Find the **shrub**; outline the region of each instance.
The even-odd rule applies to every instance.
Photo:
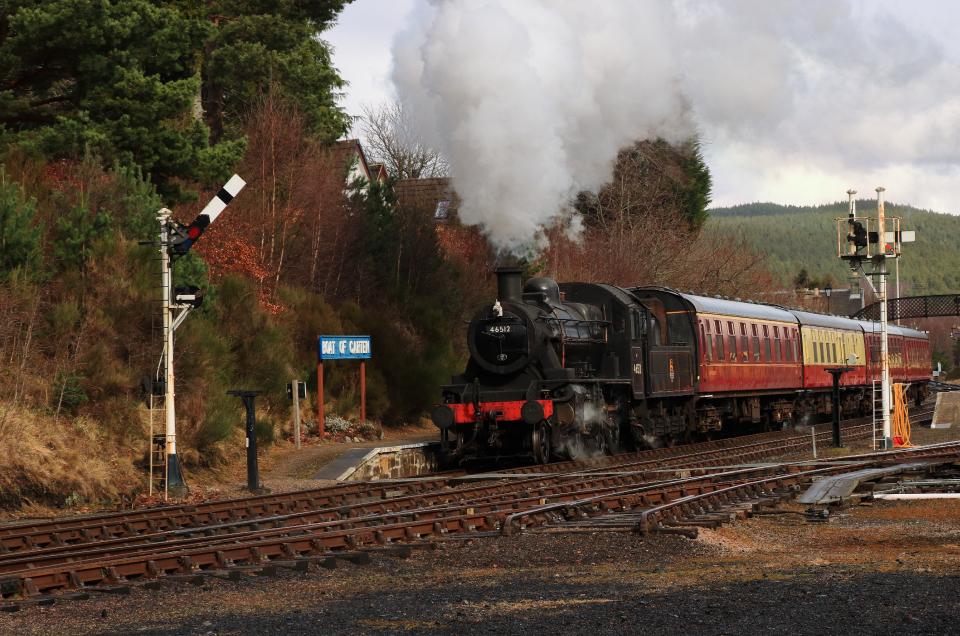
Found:
[[[260,448],[265,448],[273,444],[276,440],[276,436],[275,423],[269,419],[263,418],[256,421],[255,426],[257,441]]]

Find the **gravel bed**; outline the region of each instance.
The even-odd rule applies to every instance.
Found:
[[[436,551],[417,551],[409,561],[375,555],[371,566],[341,565],[337,570],[297,573],[285,570],[276,578],[248,576],[238,583],[209,578],[203,587],[173,584],[155,592],[135,590],[130,596],[99,595],[88,601],[27,609],[15,614],[0,614],[0,635],[137,634],[163,636],[195,634],[517,634],[812,634],[956,634],[960,594],[960,507],[954,502],[925,500],[857,506],[827,524],[807,524],[799,515],[767,515],[702,533],[696,541],[674,536],[645,537],[621,533],[582,535],[536,535],[442,543]],[[803,507],[790,503],[778,510],[798,512]]]

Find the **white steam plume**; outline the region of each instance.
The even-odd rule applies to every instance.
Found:
[[[394,81],[401,95],[413,104],[429,142],[442,150],[451,166],[461,198],[460,219],[467,224],[481,224],[498,246],[517,251],[529,246],[539,228],[561,213],[576,191],[596,188],[608,179],[618,149],[633,140],[659,135],[675,141],[691,135],[692,129],[680,90],[681,77],[670,4],[616,0],[448,0],[420,2],[411,27],[394,44]]]

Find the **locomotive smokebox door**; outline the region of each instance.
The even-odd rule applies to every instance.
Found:
[[[641,347],[631,347],[631,370],[633,393],[635,398],[640,398],[644,397],[643,377],[643,356]]]

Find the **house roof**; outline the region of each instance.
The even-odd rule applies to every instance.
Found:
[[[400,205],[412,207],[424,207],[435,211],[440,201],[449,201],[449,212],[454,213],[458,203],[457,195],[452,185],[452,180],[446,176],[441,178],[415,179],[401,179],[396,182],[395,189]]]
[[[367,179],[372,180],[370,167],[367,161],[361,145],[358,139],[352,139],[348,140],[342,140],[337,142],[331,148],[331,152],[334,157],[342,160],[344,164],[350,159],[356,155],[359,159],[359,166]]]
[[[385,164],[381,163],[369,163],[368,166],[370,172],[373,176],[374,180],[382,182],[388,178],[388,173]]]

